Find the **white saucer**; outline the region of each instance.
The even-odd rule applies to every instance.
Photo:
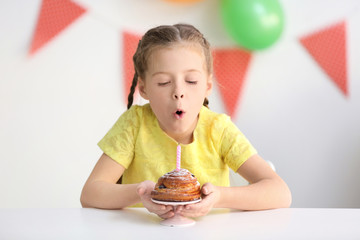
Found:
[[[165,201],[156,200],[151,198],[151,202],[152,201],[155,203],[165,205],[173,205],[171,206],[185,205],[197,203],[201,201],[201,198],[196,200],[183,202],[179,202]]]

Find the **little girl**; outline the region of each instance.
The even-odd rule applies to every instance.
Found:
[[[160,26],[149,30],[142,38],[133,57],[135,72],[128,100],[128,110],[123,113],[111,129],[98,144],[103,153],[84,186],[81,196],[82,207],[118,209],[130,206],[143,206],[164,219],[174,216],[173,207],[153,203],[149,198],[158,178],[176,168],[176,150],[179,143],[182,148],[181,167],[187,169],[195,175],[202,186],[202,201],[198,203],[179,207],[175,210],[186,217],[196,217],[206,215],[213,207],[221,207],[245,210],[257,210],[274,208],[289,207],[291,202],[291,194],[286,184],[257,153],[253,146],[225,114],[218,114],[208,110],[208,97],[213,87],[212,70],[212,57],[209,43],[197,29],[190,25],[178,24],[171,26]],[[250,184],[246,186],[236,187],[229,187],[229,167],[246,179]],[[137,85],[141,96],[150,102],[143,106],[132,106],[134,90]]]

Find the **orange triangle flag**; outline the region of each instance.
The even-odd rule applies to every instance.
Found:
[[[242,90],[244,86],[245,78],[246,74],[251,58],[251,53],[247,51],[238,49],[221,49],[213,51],[214,61],[214,71],[215,77],[220,86],[219,87],[220,92],[222,97],[228,114],[232,117],[234,117],[235,113]]]
[[[346,40],[346,22],[341,22],[316,32],[300,38],[301,43],[315,60],[331,79],[342,92],[346,96],[348,95],[347,72]]]
[[[123,42],[123,63],[124,70],[123,68],[124,76],[124,85],[125,103],[127,104],[128,100],[128,96],[135,72],[133,62],[133,55],[135,54],[139,41],[141,38],[141,36],[127,32],[123,32],[122,34]]]
[[[37,51],[53,38],[67,27],[74,21],[84,13],[87,11],[83,8],[70,0],[43,0],[41,5],[40,12],[35,30],[29,52],[30,55],[34,54]]]

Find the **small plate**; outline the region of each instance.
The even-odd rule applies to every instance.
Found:
[[[151,202],[152,201],[155,203],[165,205],[173,205],[171,206],[185,205],[197,203],[201,201],[201,198],[196,200],[183,202],[178,202],[168,201],[164,201],[156,200],[151,198]]]

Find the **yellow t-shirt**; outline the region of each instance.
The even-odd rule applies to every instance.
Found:
[[[176,169],[176,160],[177,142],[166,134],[160,127],[156,118],[149,104],[142,106],[135,105],[121,115],[115,124],[98,144],[102,151],[114,160],[126,168],[122,181],[123,184],[137,183],[147,180],[157,182],[158,178],[166,173]],[[206,107],[202,107],[199,116],[199,120],[194,132],[194,139],[192,143],[185,145],[181,144],[181,168],[187,169],[196,176],[201,185],[208,182],[218,186],[229,186],[229,167],[235,171],[250,157],[256,153],[255,149],[235,125],[227,115],[213,112]]]

